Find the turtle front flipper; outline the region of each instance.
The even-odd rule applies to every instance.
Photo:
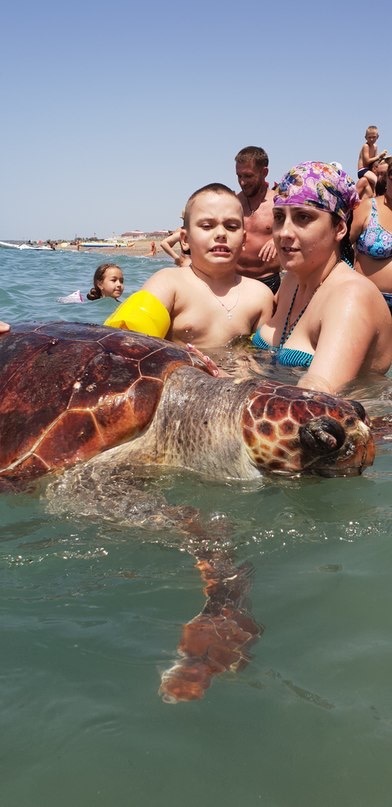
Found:
[[[247,610],[242,606],[250,584],[250,567],[247,563],[237,568],[225,557],[213,555],[197,559],[196,565],[205,584],[204,593],[208,598],[201,613],[184,625],[178,651],[180,657],[171,668],[163,672],[159,692],[166,703],[196,700],[202,698],[215,675],[228,671],[237,671],[247,664],[249,660],[248,647],[263,633],[263,627],[257,624]]]

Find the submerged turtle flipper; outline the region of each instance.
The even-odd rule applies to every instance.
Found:
[[[204,592],[208,599],[202,612],[184,626],[178,649],[181,658],[169,669],[162,674],[159,692],[165,702],[174,703],[199,699],[203,697],[214,675],[228,671],[237,671],[247,664],[249,660],[248,647],[263,633],[263,627],[255,622],[253,618],[242,605],[245,596],[249,589],[250,567],[247,563],[237,568],[226,558],[211,556],[208,560],[205,556],[197,561],[196,565],[205,584]]]

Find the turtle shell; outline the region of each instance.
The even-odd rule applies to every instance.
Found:
[[[32,323],[16,326],[0,338],[0,363],[1,371],[0,394],[0,475],[11,479],[35,477],[91,457],[104,450],[135,437],[148,427],[157,406],[165,380],[172,371],[182,365],[192,365],[209,372],[198,357],[171,343],[136,333],[94,325],[74,323]]]

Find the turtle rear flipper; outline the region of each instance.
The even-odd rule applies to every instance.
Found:
[[[237,569],[227,558],[215,554],[197,561],[197,566],[206,585],[203,592],[207,595],[207,601],[201,613],[183,626],[178,652],[181,657],[167,670],[162,673],[159,692],[165,702],[174,703],[199,699],[203,697],[214,676],[228,671],[236,672],[244,667],[249,661],[249,647],[263,633],[264,627],[257,624],[250,613],[242,607],[242,601],[249,591],[250,564],[244,564]]]

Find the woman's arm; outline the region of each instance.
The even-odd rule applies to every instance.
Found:
[[[323,391],[335,394],[342,388],[358,376],[363,370],[368,369],[369,354],[378,334],[378,321],[382,321],[385,305],[379,292],[371,282],[364,278],[364,283],[353,283],[349,280],[344,284],[337,286],[326,301],[322,312],[321,327],[314,357],[309,369],[298,382],[301,387]]]

